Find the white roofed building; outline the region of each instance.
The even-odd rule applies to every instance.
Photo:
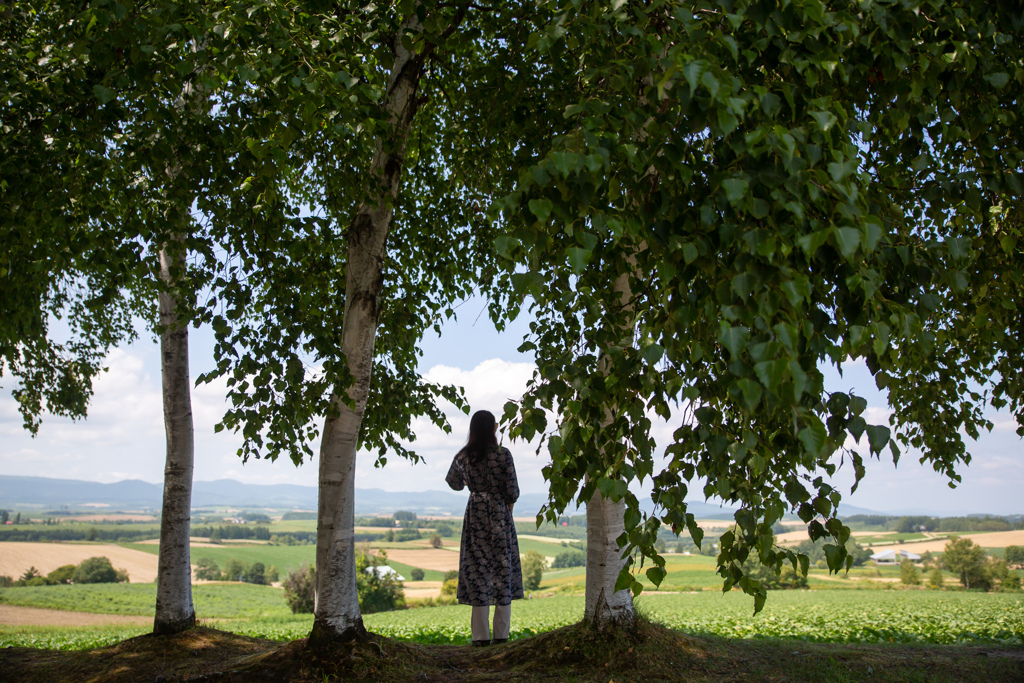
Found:
[[[919,561],[921,556],[912,552],[902,549],[887,549],[871,555],[871,559],[878,564],[895,564],[900,563],[904,560]]]

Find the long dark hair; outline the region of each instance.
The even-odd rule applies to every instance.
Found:
[[[471,419],[469,436],[466,445],[462,450],[466,453],[470,461],[475,463],[480,461],[492,450],[498,445],[495,433],[496,419],[490,411],[482,410],[474,413]]]

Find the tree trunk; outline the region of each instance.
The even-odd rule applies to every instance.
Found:
[[[624,531],[625,500],[616,502],[604,497],[600,491],[596,491],[587,504],[587,554],[584,620],[603,628],[607,626],[632,623],[635,618],[631,591],[627,589],[615,592],[615,584],[619,574],[625,563],[617,539]],[[628,275],[623,274],[616,279],[613,286],[623,306],[627,306],[632,296]],[[612,411],[609,405],[602,428],[612,423]]]
[[[162,387],[166,440],[166,457],[157,580],[157,595],[154,634],[171,634],[192,628],[195,624],[195,612],[191,594],[190,535],[190,516],[194,455],[194,441],[190,389],[187,324],[182,324],[177,315],[175,297],[166,291],[158,294],[161,331],[161,357]],[[174,282],[171,270],[184,268],[184,252],[170,252],[165,248],[159,252],[161,279],[168,284]]]
[[[416,15],[404,23],[393,45],[394,61],[385,104],[390,124],[388,136],[378,140],[369,172],[377,179],[376,194],[361,205],[349,229],[342,342],[342,350],[352,380],[343,397],[337,393],[331,398],[332,415],[326,418],[320,453],[318,522],[317,534],[315,619],[309,641],[311,648],[364,636],[356,586],[354,536],[354,474],[360,427],[370,387],[374,345],[383,281],[383,262],[387,237],[399,184],[410,127],[417,107],[417,90],[424,60],[421,55],[411,53],[400,43],[404,32],[422,30]]]

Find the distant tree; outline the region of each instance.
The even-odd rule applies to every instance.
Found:
[[[222,533],[220,527],[216,527],[211,530],[208,538],[210,543],[219,544],[222,540]]]
[[[942,560],[944,568],[959,575],[961,584],[968,589],[974,587],[987,589],[989,585],[987,567],[987,557],[983,549],[968,538],[963,538],[952,536],[945,546]]]
[[[394,542],[404,542],[421,539],[421,534],[417,529],[413,528],[403,528],[394,532]],[[393,532],[387,532],[390,534]]]
[[[559,569],[586,566],[586,553],[578,549],[572,549],[559,553],[555,557],[551,566],[552,569]]]
[[[1021,590],[1021,577],[1015,572],[1009,572],[1005,578],[1001,582],[999,588],[1003,591],[1017,591]]]
[[[906,585],[920,585],[921,581],[920,572],[914,564],[908,559],[904,559],[901,564],[901,582]]]
[[[116,583],[130,583],[130,578],[127,569],[123,568],[118,568],[120,569],[116,569]]]
[[[90,527],[86,534],[85,540],[90,541],[94,541],[98,540],[99,536],[98,530],[94,527]]]
[[[55,584],[69,584],[72,582],[76,569],[76,565],[69,564],[58,567],[46,576],[48,583]]]
[[[925,551],[921,556],[921,562],[925,567],[929,567],[935,560],[933,553],[930,551]]]
[[[0,575],[0,588],[9,587],[13,586],[15,582],[11,576],[7,575]]]
[[[209,557],[201,557],[196,563],[195,578],[198,580],[208,580],[213,581],[220,580],[222,576],[220,568],[216,561]]]
[[[395,512],[393,516],[395,520],[400,522],[407,523],[414,522],[418,519],[416,513],[408,511],[400,510]]]
[[[267,568],[265,576],[268,584],[277,582],[280,578],[280,573],[278,569],[275,565],[271,565]]]
[[[439,522],[435,525],[435,531],[443,537],[450,537],[454,535],[454,530],[451,524],[443,521]]]
[[[1010,545],[1012,546],[1007,546],[1004,552],[1004,559],[1009,567],[1024,568],[1024,546],[1020,546]]]
[[[443,548],[443,541],[441,535],[438,533],[434,533],[430,538],[430,544],[433,548],[438,549]]]
[[[528,590],[535,590],[539,589],[542,578],[543,572],[547,565],[544,556],[535,551],[529,551],[523,556],[522,563],[522,571],[524,588]]]
[[[449,581],[453,579],[458,579],[459,575],[458,570],[449,570],[444,574],[443,581],[445,582]]]
[[[101,556],[86,559],[79,564],[73,576],[73,583],[78,584],[105,583],[116,583],[119,579],[116,571],[107,557]]]
[[[659,552],[665,552],[667,546],[665,541],[663,538],[659,538],[655,541],[654,548]]]
[[[223,578],[229,581],[242,581],[246,567],[238,560],[234,558],[230,558],[226,563],[224,567]]]
[[[243,582],[259,585],[266,585],[265,569],[265,565],[261,562],[255,562],[243,572]]]
[[[293,613],[313,613],[315,604],[315,567],[304,564],[298,569],[289,573],[282,583],[286,600]]]
[[[23,583],[31,580],[37,578],[43,578],[42,574],[38,569],[31,565],[27,570],[26,569],[18,580]]]
[[[410,573],[412,581],[420,581],[424,580],[425,574],[424,570],[419,568],[413,568]]]
[[[936,566],[928,573],[928,583],[930,587],[937,589],[944,587],[944,577],[941,567]]]
[[[0,524],[5,524],[9,521],[10,517],[8,510],[2,510],[0,513]]]
[[[20,524],[21,522],[21,514],[22,513],[18,512],[15,517],[14,524]]]

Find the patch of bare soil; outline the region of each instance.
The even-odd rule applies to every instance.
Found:
[[[459,553],[440,549],[386,549],[388,559],[397,562],[424,569],[442,571],[457,570],[459,566]]]
[[[153,583],[156,579],[158,560],[157,555],[112,544],[85,544],[26,542],[3,542],[0,546],[0,575],[8,575],[16,578],[33,566],[44,575],[63,565],[72,564],[76,565],[88,558],[99,556],[106,556],[115,568],[127,570],[131,583]]]
[[[85,613],[60,610],[55,610],[0,604],[0,624],[11,626],[44,626],[67,627],[120,625],[144,625],[153,623],[152,617]]]

